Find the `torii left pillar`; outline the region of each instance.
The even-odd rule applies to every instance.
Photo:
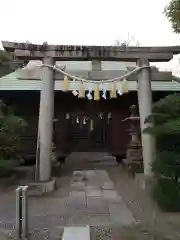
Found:
[[[53,190],[54,186],[53,186],[51,170],[52,166],[51,167],[52,159],[52,147],[53,127],[54,105],[54,76],[53,69],[50,68],[46,66],[42,66],[42,79],[40,103],[39,120],[39,151],[40,149],[39,158],[39,181],[49,183],[44,186],[46,188],[45,191],[49,191]],[[43,60],[43,64],[53,66],[54,64],[54,59],[51,57],[45,57]]]

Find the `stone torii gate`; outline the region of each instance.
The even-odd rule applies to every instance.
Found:
[[[151,176],[151,167],[150,165],[154,157],[155,151],[155,145],[153,136],[143,133],[143,129],[147,127],[145,120],[152,112],[152,103],[151,80],[151,69],[147,67],[150,62],[166,62],[172,59],[174,54],[180,54],[180,46],[164,47],[134,47],[90,46],[75,46],[51,45],[45,44],[41,45],[37,45],[26,43],[7,42],[3,40],[2,44],[5,50],[15,55],[18,59],[27,60],[42,60],[45,65],[50,65],[54,66],[55,61],[83,61],[87,60],[110,61],[124,61],[131,62],[135,61],[139,67],[145,67],[138,72],[138,79],[137,83],[138,99],[140,116],[141,130],[144,170],[144,175],[148,177]],[[51,166],[52,144],[52,133],[54,110],[54,84],[53,69],[43,66],[42,71],[42,84],[40,104],[39,121],[40,154],[40,164],[39,177],[41,182],[47,182],[51,180]]]

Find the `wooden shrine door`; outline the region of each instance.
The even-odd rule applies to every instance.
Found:
[[[110,141],[111,143],[110,134],[111,126],[110,113],[108,112],[103,111],[104,109],[100,106],[96,105],[93,101],[89,101],[85,108],[81,110],[76,109],[78,110],[72,112],[70,115],[68,127],[69,137],[69,143],[70,151],[85,152],[97,152],[110,151]]]

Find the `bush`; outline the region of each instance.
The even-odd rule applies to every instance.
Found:
[[[166,178],[171,179],[177,181],[177,186],[178,184],[178,180],[180,176],[180,153],[171,151],[165,151],[167,150],[163,151],[158,153],[157,154],[156,158],[152,165],[152,169],[155,174],[157,178]]]
[[[27,124],[26,123],[23,119],[15,115],[11,108],[8,108],[1,100],[0,102],[0,159],[6,160],[9,159],[13,158],[17,156],[20,150],[20,137],[24,130]]]
[[[171,211],[180,211],[180,192],[178,187],[177,189],[176,183],[175,181],[171,179],[159,178],[158,180],[153,187],[153,189],[152,193],[153,197],[159,206],[162,210]]]
[[[1,177],[3,178],[8,177],[13,174],[14,171],[13,170],[12,163],[11,162],[6,160],[0,159],[0,179]]]
[[[152,169],[154,173],[157,180],[153,189],[153,197],[161,208],[168,211],[180,211],[180,136],[180,94],[174,94],[168,96],[154,104],[153,109],[153,114],[146,119],[146,122],[152,122],[154,123],[153,127],[150,127],[144,130],[147,132],[154,135],[156,138],[157,155],[152,165]]]

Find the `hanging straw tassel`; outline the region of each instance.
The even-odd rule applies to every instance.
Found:
[[[123,95],[124,93],[123,84],[122,80],[119,84],[119,89],[120,95]]]
[[[100,95],[99,84],[97,84],[95,85],[94,94],[94,99],[95,101],[99,101],[100,99]]]
[[[128,89],[128,82],[125,78],[122,82],[122,87],[123,93],[128,93],[129,92]]]
[[[113,98],[117,98],[116,87],[116,86],[113,82],[112,87],[110,93],[110,98],[112,99]]]
[[[63,83],[63,87],[64,91],[68,91],[69,87],[69,81],[67,75],[65,75],[64,78]]]
[[[79,89],[79,93],[78,97],[81,98],[85,98],[85,90],[82,82]]]

